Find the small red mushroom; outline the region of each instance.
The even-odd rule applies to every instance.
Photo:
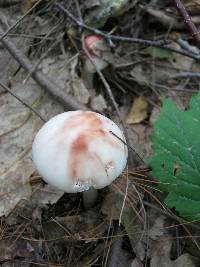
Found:
[[[93,89],[93,79],[94,73],[98,70],[100,71],[107,67],[109,63],[107,59],[109,54],[110,56],[111,54],[110,49],[109,47],[101,35],[90,35],[84,38],[84,44],[86,52],[84,64],[83,68],[82,77],[85,82],[86,87],[89,89]]]

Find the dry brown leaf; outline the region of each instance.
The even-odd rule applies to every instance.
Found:
[[[65,55],[65,59],[60,57],[55,59],[53,58],[48,58],[44,60],[43,61],[41,65],[42,71],[54,80],[66,93],[66,94],[70,94],[74,96],[78,101],[84,104],[88,103],[90,98],[90,94],[85,85],[84,84],[83,80],[78,76],[76,69],[77,69],[78,61],[78,55],[73,56],[71,53]]]
[[[1,144],[0,157],[0,163],[1,167],[0,174],[0,181],[1,185],[0,192],[0,216],[4,215],[8,215],[20,200],[29,198],[32,190],[29,182],[29,178],[35,169],[31,159],[31,148],[33,139],[37,131],[42,124],[41,120],[30,112],[30,110],[25,107],[17,100],[12,96],[6,93],[0,96],[0,130],[0,140]],[[13,81],[12,91],[15,93],[26,102],[36,108],[42,113],[44,117],[49,118],[63,111],[62,107],[53,101],[53,99],[42,92],[40,89],[31,79],[28,84],[24,85],[20,82],[25,76],[21,77],[18,73],[18,80]]]
[[[144,85],[148,84],[148,81],[149,79],[147,75],[143,69],[142,65],[141,64],[137,64],[139,65],[134,66],[130,73],[131,75],[134,79],[139,85]]]
[[[94,96],[91,100],[91,101],[90,105],[92,109],[97,111],[99,112],[103,112],[107,107],[106,101],[105,100],[103,96],[99,94],[100,95]]]
[[[128,116],[126,120],[126,123],[130,124],[134,124],[139,123],[146,119],[147,115],[148,108],[148,104],[146,100],[144,98],[140,97],[139,97],[135,99],[132,105],[132,107],[130,113],[129,112]]]
[[[194,64],[194,59],[193,59],[189,57],[184,56],[177,53],[173,53],[173,57],[172,58],[171,63],[174,68],[179,69],[182,71],[190,71],[192,67],[193,62]],[[171,45],[174,49],[181,49],[181,46],[180,48],[179,44],[173,42]]]
[[[144,226],[142,220],[142,212],[138,213],[137,208],[138,203],[139,199],[135,186],[131,185],[129,187],[125,205],[123,206],[124,197],[125,193],[126,181],[125,177],[117,180],[110,188],[110,190],[105,197],[102,206],[102,213],[107,215],[108,221],[115,220],[119,220],[121,214],[122,214],[121,218],[121,222],[125,229],[128,235],[133,250],[138,257],[143,260],[145,256],[145,245],[141,239],[142,234]],[[140,196],[142,200],[142,194],[140,191]]]
[[[189,254],[183,254],[173,261],[170,258],[170,253],[172,245],[172,237],[170,236],[165,235],[165,236],[158,239],[157,240],[154,245],[152,249],[152,254],[150,263],[150,267],[197,267],[200,265],[197,263],[197,259]]]
[[[153,223],[151,228],[150,228],[148,233],[150,238],[149,247],[151,248],[150,263],[150,267],[189,267],[187,266],[193,267],[197,267],[196,262],[196,258],[186,253],[181,255],[175,260],[171,260],[171,252],[172,244],[174,241],[170,233],[169,228],[165,227],[166,226],[165,224],[167,220],[165,216],[161,215],[158,215],[155,211],[152,215],[151,219]]]

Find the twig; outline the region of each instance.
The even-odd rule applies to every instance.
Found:
[[[0,81],[0,86],[3,88],[10,94],[14,97],[26,107],[39,117],[43,122],[46,122],[46,118],[45,120],[42,115],[35,109],[28,104],[24,101],[18,96],[9,88]]]
[[[121,251],[123,239],[121,238],[120,238],[115,241],[114,242],[112,246],[111,253],[110,257],[109,258],[108,267],[114,267],[118,266],[119,262],[119,255]],[[115,235],[119,235],[122,231],[122,227],[118,225],[116,226]]]
[[[113,132],[112,131],[108,131],[118,139],[126,146],[136,154],[137,154],[138,158],[142,161],[140,162],[143,162],[145,166],[147,164],[145,162],[135,150],[136,149],[134,149],[128,144]]]
[[[91,27],[87,25],[82,21],[78,19],[68,10],[61,5],[57,3],[54,5],[64,12],[78,27],[83,28],[89,31],[102,36],[103,37],[110,43],[111,40],[116,41],[128,42],[140,44],[146,46],[152,46],[162,48],[167,50],[173,52],[192,58],[196,60],[200,60],[200,55],[193,54],[183,50],[170,47],[169,48],[169,44],[173,41],[169,40],[163,40],[155,41],[142,39],[129,37],[120,36],[109,34],[98,29]]]
[[[172,88],[168,86],[158,83],[154,82],[155,83],[149,83],[148,86],[153,87],[151,86],[156,87],[157,87],[164,90],[171,91],[183,92],[190,93],[195,93],[199,91],[198,89],[190,89],[176,88]],[[167,81],[169,78],[168,78],[164,80],[163,78],[162,82],[163,82]]]
[[[193,38],[194,38],[199,45],[200,45],[200,33],[193,22],[190,16],[185,8],[185,7],[181,0],[174,0],[174,1],[176,5],[176,7],[181,16],[184,20],[184,22],[191,33]]]
[[[200,73],[198,72],[179,72],[179,73],[171,75],[167,78],[167,80],[171,79],[186,78],[200,78]]]
[[[197,47],[190,44],[189,43],[189,42],[179,37],[179,38],[176,39],[176,41],[181,47],[182,48],[190,53],[195,55],[200,56],[200,51]]]
[[[91,27],[87,25],[82,21],[81,21],[74,16],[71,12],[58,3],[56,3],[55,6],[57,7],[65,13],[71,20],[75,22],[75,23],[78,27],[83,28],[89,31],[102,36],[109,41],[112,40],[117,41],[130,42],[140,44],[142,44],[146,46],[153,46],[160,47],[168,44],[172,42],[169,40],[163,40],[155,41],[142,39],[129,37],[120,36],[109,34],[98,29]]]
[[[45,90],[50,94],[58,101],[63,104],[65,108],[72,110],[78,110],[76,109],[85,110],[88,108],[86,106],[80,103],[72,96],[68,95],[65,93],[63,91],[56,83],[49,78],[48,78],[40,71],[37,70],[31,74],[31,77]],[[7,39],[9,38],[6,38],[1,40],[1,41],[4,46],[15,59],[27,72],[31,72],[33,68],[33,66],[27,57],[23,54],[21,52],[12,42]]]

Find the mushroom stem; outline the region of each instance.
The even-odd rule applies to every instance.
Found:
[[[90,187],[89,190],[83,192],[83,200],[84,208],[87,209],[93,207],[95,205],[98,195],[98,190],[93,187]]]

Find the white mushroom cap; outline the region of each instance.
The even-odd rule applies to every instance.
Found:
[[[123,133],[115,123],[101,114],[89,111],[70,111],[57,115],[44,124],[37,134],[33,143],[32,151],[33,153],[33,160],[38,171],[45,181],[55,187],[69,193],[81,192],[87,190],[92,186],[97,189],[102,188],[108,185],[120,175],[126,165],[127,159],[127,149],[123,142],[116,137],[117,136],[125,141]],[[110,132],[111,130],[116,136]]]

